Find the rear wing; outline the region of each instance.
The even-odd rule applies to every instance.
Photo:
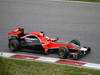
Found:
[[[18,28],[11,30],[13,31],[8,32],[8,36],[14,36],[18,37],[22,35],[24,35],[24,28],[18,27]]]

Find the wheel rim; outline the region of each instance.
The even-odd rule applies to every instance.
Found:
[[[17,41],[15,40],[11,40],[9,44],[9,47],[11,51],[15,51],[15,50],[17,47]]]
[[[59,52],[60,58],[64,58],[64,52],[62,51]]]
[[[79,55],[78,54],[74,56],[74,60],[78,60],[79,59]]]
[[[13,50],[15,49],[15,44],[13,43],[10,44],[10,49]]]

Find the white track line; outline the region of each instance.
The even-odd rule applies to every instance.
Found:
[[[82,66],[90,68],[99,69],[100,71],[100,64],[88,63]]]
[[[39,58],[35,60],[37,60],[45,62],[50,62],[54,63],[60,59],[48,57],[41,57]]]
[[[3,57],[7,57],[8,58],[16,54],[11,53],[8,53],[0,52],[0,56]]]

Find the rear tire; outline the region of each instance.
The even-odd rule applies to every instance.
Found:
[[[59,57],[62,59],[68,58],[69,50],[68,49],[64,47],[60,47],[58,51]]]
[[[18,39],[13,38],[9,40],[9,47],[10,51],[13,51],[11,52],[18,50],[20,46],[20,44],[18,40]]]

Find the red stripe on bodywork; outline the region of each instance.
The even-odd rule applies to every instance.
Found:
[[[85,62],[78,61],[72,60],[63,59],[59,60],[55,63],[64,64],[73,65],[77,66],[81,66],[87,63]]]

